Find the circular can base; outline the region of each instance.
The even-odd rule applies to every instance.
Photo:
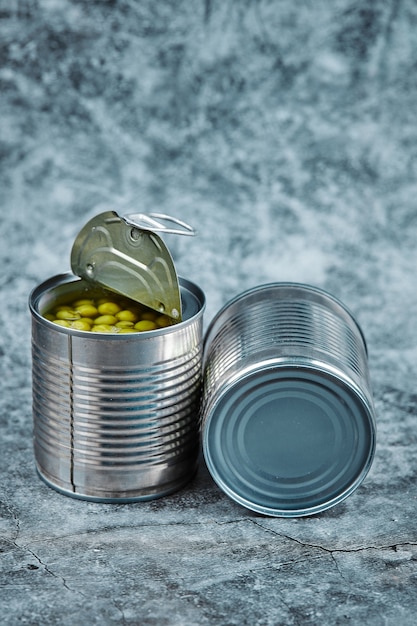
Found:
[[[220,394],[210,407],[203,434],[203,452],[209,471],[219,486],[235,501],[249,509],[262,514],[280,517],[297,517],[318,513],[342,501],[359,486],[371,466],[375,445],[375,435],[372,414],[360,392],[336,376],[316,368],[275,365],[257,369],[241,377]]]

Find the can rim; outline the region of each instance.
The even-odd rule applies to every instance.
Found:
[[[30,293],[29,298],[29,308],[31,313],[37,320],[56,331],[66,335],[77,336],[99,340],[131,341],[139,336],[143,338],[157,337],[163,335],[168,335],[188,326],[190,322],[195,320],[202,316],[206,307],[206,298],[204,293],[200,287],[195,283],[178,275],[180,287],[185,289],[192,293],[198,302],[199,308],[197,312],[192,316],[170,326],[151,330],[139,331],[136,333],[93,333],[86,331],[60,326],[47,319],[41,314],[36,305],[38,301],[48,290],[68,284],[81,282],[86,283],[85,279],[75,275],[70,272],[60,274],[55,275],[47,279],[33,288]]]

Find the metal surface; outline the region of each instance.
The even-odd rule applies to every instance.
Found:
[[[182,320],[181,301],[177,274],[169,250],[155,231],[180,234],[194,234],[193,229],[182,222],[167,216],[155,214],[151,217],[138,214],[123,218],[113,211],[109,211],[96,216],[84,226],[74,241],[71,253],[71,268],[75,274],[89,281],[94,282],[169,316],[176,321]],[[172,228],[171,223],[181,227]]]
[[[132,225],[145,230],[149,230],[156,233],[159,232],[166,234],[175,234],[189,236],[195,236],[196,232],[195,229],[183,221],[168,215],[159,213],[149,213],[147,214],[139,213],[130,214],[124,215],[123,218],[126,222]]]
[[[91,293],[91,284],[70,274],[53,277],[31,293],[33,385],[34,450],[38,472],[47,483],[64,494],[90,500],[123,502],[157,498],[178,489],[193,476],[197,463],[199,448],[199,405],[201,381],[202,319],[205,302],[204,295],[195,284],[179,278],[183,308],[183,321],[167,328],[125,335],[92,333],[60,327],[44,318],[43,314],[58,300],[64,302]]]
[[[253,289],[232,300],[216,316],[206,333],[204,359],[203,424],[203,451],[210,472],[221,488],[234,500],[254,511],[275,516],[292,517],[317,513],[337,504],[354,491],[364,479],[371,465],[375,447],[375,417],[368,370],[366,345],[362,332],[347,309],[329,294],[305,285],[278,283]]]

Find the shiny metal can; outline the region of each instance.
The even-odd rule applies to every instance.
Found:
[[[206,334],[203,360],[204,378],[202,409],[202,433],[204,457],[211,475],[223,491],[240,504],[258,513],[280,517],[295,517],[319,513],[342,501],[360,485],[371,466],[375,449],[375,414],[369,375],[366,343],[362,331],[347,308],[330,294],[311,286],[289,283],[275,283],[257,287],[240,295],[224,306],[211,322]]]
[[[199,407],[201,384],[202,341],[202,319],[206,300],[201,289],[187,279],[179,278],[183,312],[182,321],[166,328],[128,334],[110,334],[85,332],[59,326],[42,316],[55,300],[69,301],[92,289],[86,281],[69,273],[50,278],[31,292],[29,304],[32,317],[32,356],[34,447],[37,470],[45,482],[62,493],[73,497],[102,502],[126,502],[153,499],[176,491],[192,478],[197,467],[200,446],[199,429]]]

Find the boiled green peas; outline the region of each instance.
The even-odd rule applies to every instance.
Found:
[[[173,321],[168,317],[121,296],[111,294],[111,296],[99,296],[80,298],[68,303],[57,304],[50,310],[44,313],[44,317],[48,320],[63,327],[81,331],[100,333],[117,333],[124,334],[151,331],[171,325]]]

